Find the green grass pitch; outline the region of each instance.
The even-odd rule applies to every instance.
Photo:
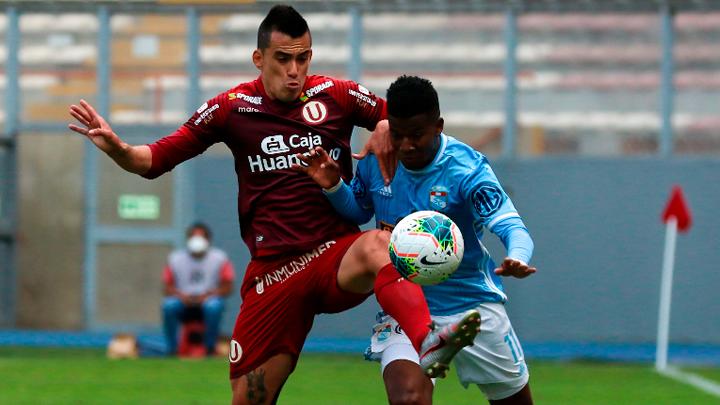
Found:
[[[230,398],[227,363],[222,359],[184,360],[160,358],[132,360],[107,360],[102,350],[0,347],[0,404],[227,404]],[[531,387],[537,404],[609,405],[720,404],[720,399],[691,387],[656,374],[650,364],[530,361]],[[387,403],[377,363],[366,362],[358,355],[307,354],[302,356],[297,369],[286,385],[278,403],[285,405],[358,405]],[[438,382],[433,403],[440,405],[482,404],[486,403],[476,386],[466,390],[459,385],[453,372],[449,378]],[[720,383],[720,368],[697,368],[688,370]]]

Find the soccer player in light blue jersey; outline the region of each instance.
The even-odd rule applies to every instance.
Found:
[[[310,176],[321,186],[337,211],[358,224],[367,223],[374,213],[378,228],[391,229],[405,216],[415,211],[432,210],[446,214],[458,225],[465,239],[465,253],[459,268],[447,281],[437,285],[423,287],[435,327],[440,327],[462,316],[466,311],[476,309],[481,313],[482,326],[472,345],[464,348],[455,357],[454,363],[462,385],[476,384],[492,404],[532,404],[528,371],[520,344],[503,306],[507,299],[500,276],[524,278],[536,272],[535,268],[528,265],[533,249],[533,242],[520,216],[492,170],[485,156],[463,143],[443,133],[444,122],[440,115],[437,93],[428,80],[412,76],[401,76],[387,90],[387,103],[391,140],[401,162],[390,185],[386,186],[373,155],[358,163],[356,174],[349,185],[342,181],[339,167],[322,148],[317,148],[303,160],[308,167],[295,167]],[[418,355],[393,319],[380,312],[367,355],[381,361],[384,380],[390,403],[431,404],[433,384],[422,372]],[[497,235],[507,249],[507,257],[497,266],[481,242],[485,228]]]

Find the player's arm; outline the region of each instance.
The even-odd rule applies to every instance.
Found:
[[[466,203],[472,210],[476,236],[481,238],[483,226],[498,236],[508,252],[506,257],[495,271],[497,275],[524,278],[536,272],[536,268],[529,266],[528,263],[532,255],[534,244],[522,220],[509,197],[504,191],[485,157],[479,156],[479,163],[462,182]]]
[[[147,145],[141,145],[133,146],[126,143],[116,134],[102,116],[98,114],[92,106],[84,100],[80,100],[80,105],[71,105],[69,111],[71,116],[75,118],[80,125],[70,124],[68,126],[71,130],[85,136],[97,147],[113,159],[118,166],[129,172],[142,175],[146,173],[150,169],[152,162],[152,153],[150,149]]]
[[[298,159],[303,162],[307,166],[297,165],[293,165],[292,169],[306,174],[322,187],[325,194],[337,212],[347,219],[358,224],[363,224],[369,221],[373,214],[371,208],[366,208],[357,200],[352,190],[342,179],[339,166],[327,153],[322,147],[317,147],[306,154],[297,154]],[[357,175],[352,182],[360,181]]]
[[[371,92],[363,86],[352,81],[336,81],[331,90],[338,102],[352,118],[352,124],[372,131],[370,137],[360,152],[351,154],[356,159],[363,159],[371,153],[377,157],[379,167],[386,185],[389,185],[395,173],[398,164],[396,153],[390,141],[389,128],[387,120],[387,106],[385,100]]]
[[[510,217],[500,221],[490,230],[499,237],[508,252],[506,257],[496,270],[495,268],[495,273],[502,276],[512,276],[518,278],[524,278],[536,272],[537,269],[528,265],[533,253],[534,244],[530,235],[520,217]]]
[[[389,185],[393,178],[397,167],[398,161],[396,152],[390,140],[388,119],[383,119],[377,123],[368,140],[361,151],[362,152],[352,154],[353,158],[360,160],[365,158],[368,154],[372,153],[376,155],[379,168],[384,180],[385,185]]]

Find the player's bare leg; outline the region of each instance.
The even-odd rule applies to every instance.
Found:
[[[390,232],[374,230],[365,233],[354,242],[343,257],[337,277],[340,288],[346,291],[356,293],[366,293],[374,290],[378,302],[385,312],[394,318],[400,325],[416,350],[420,355],[421,366],[430,377],[444,377],[450,361],[461,348],[472,343],[480,325],[479,313],[470,311],[456,324],[451,324],[441,328],[430,329],[431,322],[429,310],[420,286],[401,277],[390,261],[388,247]]]
[[[354,293],[366,293],[374,291],[378,302],[385,312],[395,318],[403,329],[417,351],[430,330],[430,314],[422,290],[419,285],[413,283],[401,277],[390,261],[388,247],[390,233],[386,231],[371,230],[360,236],[350,247],[345,254],[341,262],[337,277],[339,287],[346,291]]]
[[[509,397],[499,400],[493,400],[489,401],[491,405],[533,405],[533,401],[530,389],[529,382],[521,390]]]
[[[390,263],[388,248],[390,234],[386,231],[372,230],[366,232],[355,241],[348,250],[342,259],[338,273],[338,284],[343,290],[354,293],[363,294],[373,291],[375,281],[377,275],[382,268]]]
[[[430,405],[432,402],[433,384],[431,380],[416,363],[408,360],[396,360],[389,363],[384,369],[383,376],[389,403],[392,405]]]
[[[231,385],[233,394],[232,405],[271,405],[276,403],[281,389],[291,372],[292,368],[292,357],[288,354],[279,354],[272,357],[254,370],[243,376],[231,380]]]

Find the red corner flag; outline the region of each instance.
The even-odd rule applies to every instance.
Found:
[[[681,232],[686,232],[691,227],[692,219],[690,210],[680,186],[674,185],[670,197],[661,218],[665,224],[672,217],[676,217],[678,229]]]

